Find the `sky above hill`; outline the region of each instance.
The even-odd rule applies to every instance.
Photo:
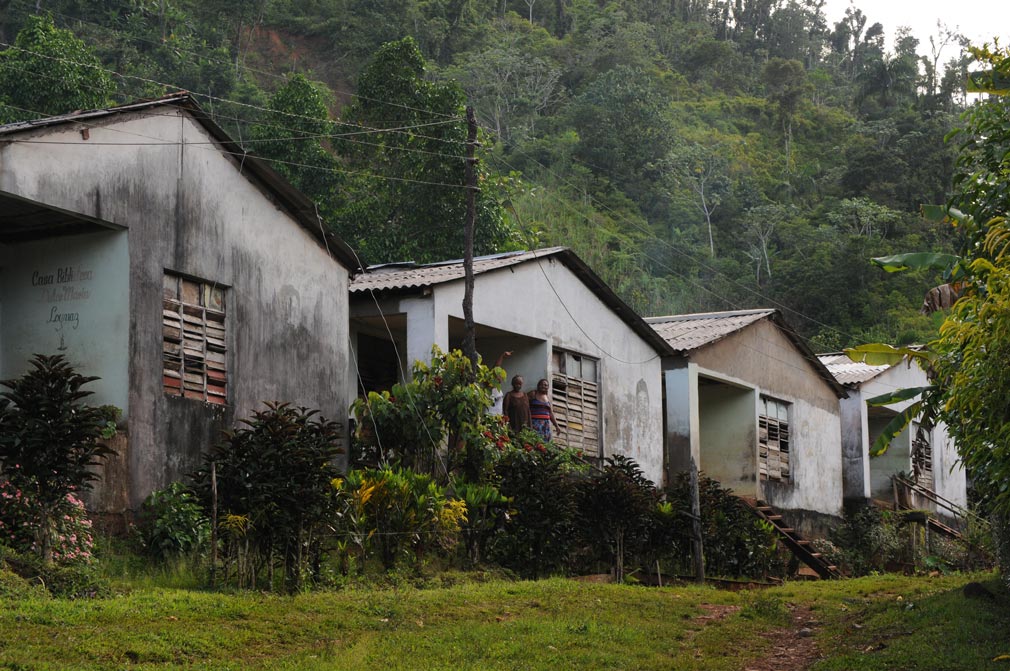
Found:
[[[854,3],[867,17],[867,26],[879,21],[884,27],[889,50],[893,45],[893,39],[898,26],[909,26],[920,42],[919,53],[929,53],[929,35],[937,35],[937,19],[941,20],[947,27],[958,30],[979,46],[985,41],[992,42],[993,36],[999,36],[1001,45],[1010,45],[1010,3],[999,0],[960,0],[953,2],[945,0],[835,0],[826,0],[825,11],[829,27],[842,18],[847,7]],[[944,59],[956,55],[956,49],[948,47],[943,53]]]

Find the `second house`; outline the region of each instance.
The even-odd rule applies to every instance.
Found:
[[[584,455],[597,461],[616,453],[635,459],[648,477],[660,484],[664,475],[661,359],[672,352],[664,340],[568,248],[551,248],[532,251],[508,253],[475,259],[474,313],[478,353],[491,366],[503,351],[513,352],[502,364],[509,379],[518,374],[524,378],[526,391],[543,379],[549,380],[552,405],[561,428],[555,441],[583,451]],[[408,377],[414,360],[428,360],[433,343],[443,349],[460,348],[464,334],[462,307],[465,274],[461,260],[432,264],[390,264],[370,268],[350,284],[352,348],[357,360],[362,392],[384,388]]]

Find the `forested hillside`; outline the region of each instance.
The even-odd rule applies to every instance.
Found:
[[[359,250],[367,263],[462,256],[464,105],[473,104],[481,127],[478,251],[483,253],[558,244],[571,246],[639,312],[649,314],[775,306],[822,351],[865,341],[913,342],[927,339],[935,324],[919,314],[925,279],[884,277],[868,258],[912,249],[943,251],[953,242],[917,215],[919,204],[946,201],[955,150],[943,137],[958,123],[966,65],[961,37],[941,30],[927,45],[901,33],[889,53],[884,42],[899,27],[873,23],[872,9],[850,9],[842,23],[828,25],[817,0],[0,0],[0,119],[12,121],[188,89],[249,152],[265,157],[315,200],[325,221]]]

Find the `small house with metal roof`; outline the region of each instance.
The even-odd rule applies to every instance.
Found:
[[[0,126],[0,380],[23,374],[33,353],[62,354],[84,375],[98,375],[89,403],[117,405],[122,411],[121,430],[101,483],[88,502],[92,512],[118,513],[137,509],[145,496],[194,470],[205,450],[228,428],[270,399],[318,408],[330,418],[345,416],[353,391],[348,344],[348,285],[356,257],[343,242],[324,231],[312,203],[263,161],[246,154],[187,94],[177,94],[151,101]]]
[[[550,382],[553,409],[561,428],[555,435],[556,441],[582,451],[585,457],[598,460],[617,453],[636,459],[648,477],[659,483],[663,476],[663,428],[661,360],[672,352],[666,342],[627,305],[571,250],[556,247],[475,258],[474,313],[477,349],[483,360],[492,365],[503,351],[513,352],[501,365],[506,371],[505,391],[512,376],[521,374],[529,391],[542,377]],[[460,348],[465,334],[462,307],[464,269],[461,259],[422,265],[407,263],[374,266],[354,278],[350,286],[352,343],[360,373],[360,392],[387,388],[409,376],[414,360],[429,361],[433,344],[444,350]]]
[[[881,406],[869,405],[868,401],[902,389],[922,387],[930,384],[925,371],[915,362],[907,359],[895,365],[874,365],[854,361],[843,353],[821,354],[820,360],[849,393],[840,405],[844,484],[844,496],[847,501],[864,502],[871,499],[892,504],[908,483],[915,490],[909,503],[917,508],[944,510],[945,501],[963,509],[967,504],[966,475],[961,465],[953,442],[942,423],[930,427],[914,420],[892,441],[884,454],[870,457],[871,448],[889,422],[911,405],[912,399]]]
[[[664,365],[667,465],[671,475],[691,469],[691,459],[699,470],[745,498],[763,501],[779,510],[791,512],[793,526],[815,530],[822,527],[823,517],[842,515],[842,462],[840,444],[839,398],[846,396],[843,388],[776,309],[756,309],[647,318],[648,322],[675,352]]]

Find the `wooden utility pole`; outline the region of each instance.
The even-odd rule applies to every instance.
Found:
[[[477,126],[473,106],[466,106],[466,118],[468,130],[466,149],[465,169],[466,191],[466,214],[464,244],[464,266],[465,278],[463,305],[465,334],[463,344],[463,353],[470,359],[472,366],[472,374],[476,375],[477,365],[477,357],[475,331],[475,323],[473,315],[473,300],[474,284],[473,263],[474,233],[476,213],[475,199],[477,188],[475,151],[477,142]]]
[[[690,485],[692,529],[692,550],[695,578],[698,583],[704,583],[705,579],[703,545],[701,525],[700,495],[699,488],[699,478],[697,465],[692,455],[690,461]]]
[[[210,541],[211,545],[210,584],[212,589],[216,587],[216,570],[218,558],[218,545],[217,540],[218,518],[218,499],[216,469],[216,462],[211,461],[211,520]]]

